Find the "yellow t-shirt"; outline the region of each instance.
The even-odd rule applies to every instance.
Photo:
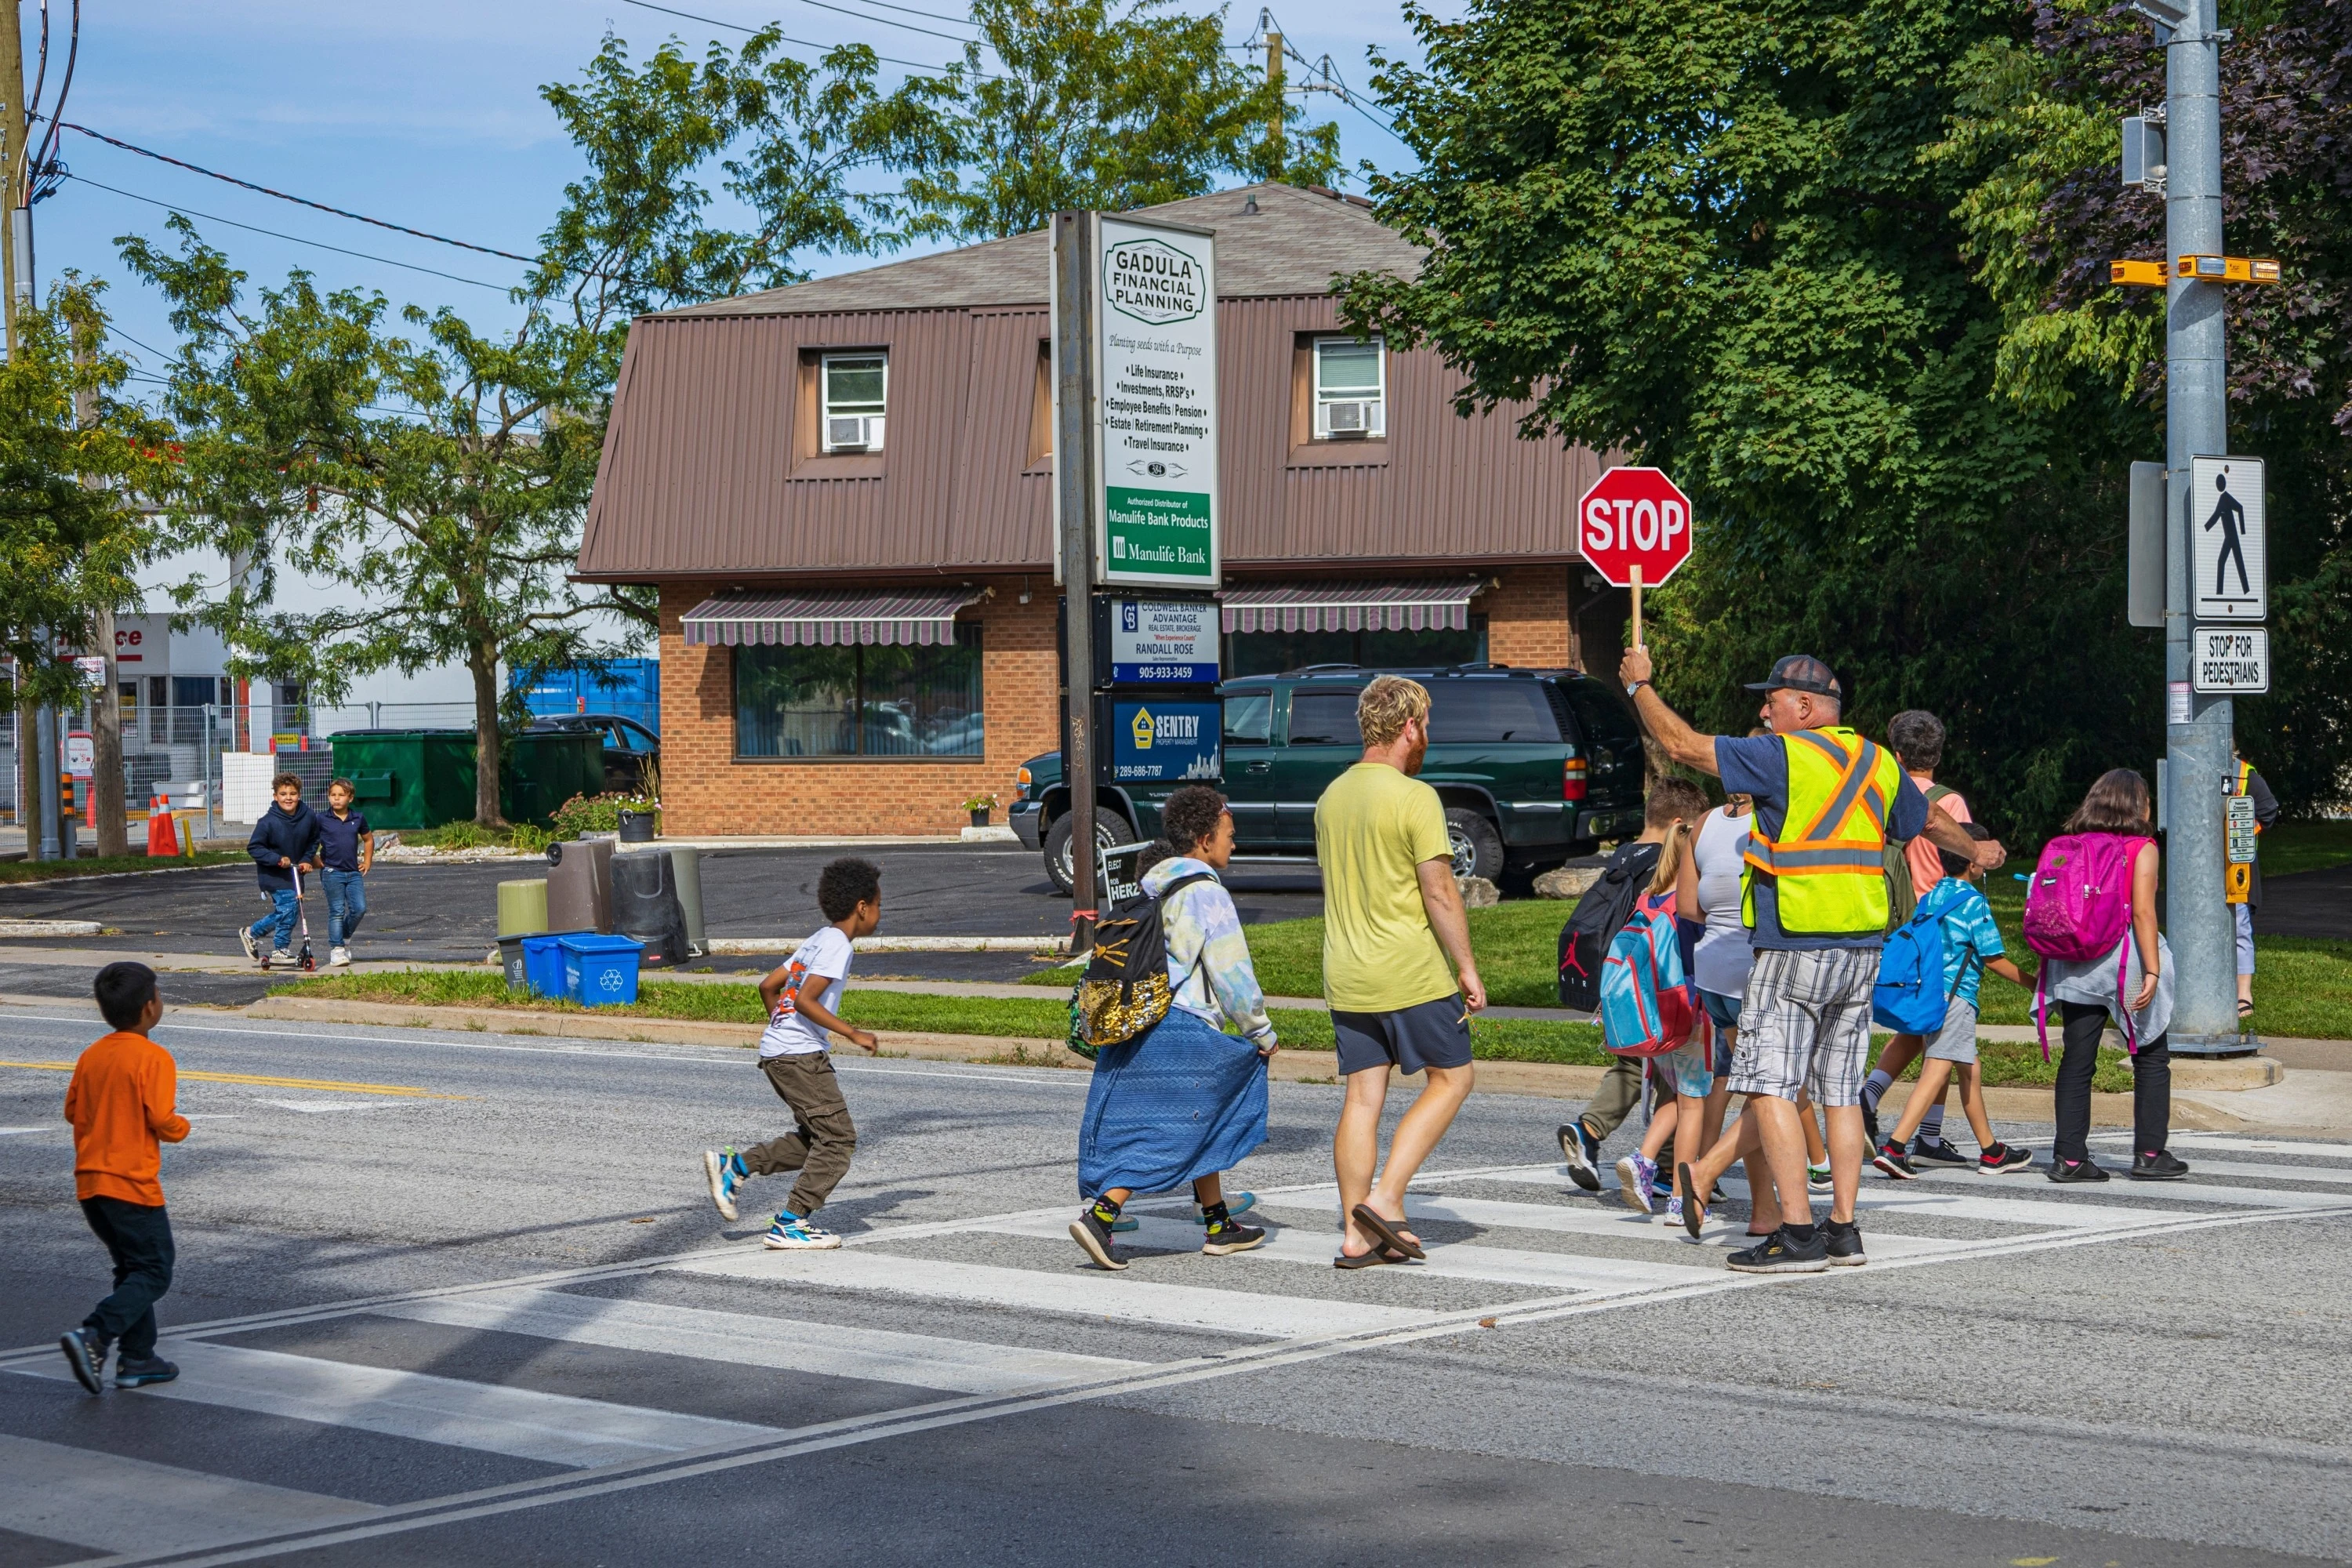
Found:
[[[1324,888],[1324,985],[1331,1007],[1349,1012],[1391,1012],[1456,994],[1457,979],[1429,924],[1415,868],[1423,860],[1449,858],[1452,853],[1443,806],[1433,788],[1385,764],[1359,762],[1328,786],[1316,805],[1317,850]]]

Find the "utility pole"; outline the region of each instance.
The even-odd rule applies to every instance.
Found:
[[[122,856],[129,852],[125,811],[121,724],[115,613],[112,605],[102,605],[91,611],[90,630],[96,655],[103,660],[101,684],[91,703],[93,766],[90,795],[95,822],[96,855]],[[78,373],[85,373],[95,356],[94,331],[88,324],[75,323],[71,354]],[[87,430],[97,423],[96,392],[84,384],[74,391],[77,426]],[[85,475],[81,482],[87,489],[105,489],[104,480]]]
[[[1286,156],[1283,92],[1284,72],[1284,39],[1280,32],[1269,30],[1265,33],[1266,77],[1272,105],[1269,127],[1269,139],[1273,153],[1272,171],[1276,179],[1280,177]]]
[[[2197,525],[2190,459],[2228,454],[2224,284],[2180,276],[2172,268],[2167,297],[2168,518],[2166,634],[2168,714],[2166,927],[2173,952],[2176,994],[2169,1045],[2186,1055],[2215,1055],[2245,1050],[2237,1026],[2233,916],[2224,899],[2224,781],[2231,773],[2233,742],[2233,700],[2193,691],[2191,663],[2193,541]],[[2167,45],[2166,216],[2168,258],[2223,254],[2217,0],[2157,0],[2148,14],[2162,13],[2158,37]]]
[[[25,114],[22,47],[18,0],[0,0],[0,326],[5,326],[5,349],[12,363],[16,352],[16,209],[20,205],[18,168],[24,158],[27,124]],[[28,671],[19,671],[16,684],[17,821],[26,833],[28,856],[40,858],[41,826],[47,816],[41,806],[47,780],[40,767],[41,748],[36,738],[40,727],[37,708],[29,696]]]
[[[1071,799],[1073,921],[1070,950],[1075,955],[1090,950],[1098,910],[1096,767],[1094,735],[1095,686],[1092,601],[1096,493],[1094,428],[1098,367],[1094,364],[1094,214],[1063,210],[1055,214],[1052,231],[1053,344],[1055,387],[1054,439],[1058,555],[1064,589],[1066,664],[1063,761]]]

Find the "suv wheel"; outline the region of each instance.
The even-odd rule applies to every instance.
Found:
[[[1074,889],[1074,861],[1075,814],[1066,811],[1048,826],[1044,842],[1044,858],[1047,875],[1056,889],[1066,896]],[[1115,810],[1099,808],[1096,818],[1096,840],[1098,852],[1116,845],[1135,842],[1135,832],[1125,817]]]
[[[1465,807],[1447,807],[1445,814],[1454,874],[1459,879],[1475,876],[1498,882],[1505,864],[1504,846],[1494,824],[1482,814]]]

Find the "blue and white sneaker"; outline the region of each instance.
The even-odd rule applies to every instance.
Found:
[[[1622,1201],[1637,1212],[1646,1215],[1654,1213],[1653,1186],[1657,1174],[1656,1163],[1636,1151],[1622,1158],[1616,1164]]]
[[[732,1222],[740,1217],[734,1195],[738,1184],[749,1174],[739,1155],[730,1147],[722,1151],[706,1151],[703,1156],[710,1196],[718,1211],[724,1219]]]
[[[787,1211],[779,1214],[763,1238],[763,1245],[767,1249],[784,1250],[837,1249],[843,1245],[840,1237]]]
[[[1685,1199],[1677,1194],[1667,1198],[1662,1222],[1668,1226],[1685,1227]]]
[[[1244,1191],[1227,1200],[1228,1216],[1237,1216],[1255,1207],[1255,1193]],[[1207,1223],[1203,1208],[1196,1202],[1193,1206],[1194,1224],[1205,1226]]]
[[[1599,1193],[1601,1186],[1597,1160],[1600,1143],[1580,1121],[1559,1125],[1557,1133],[1558,1141],[1571,1180],[1579,1188],[1590,1193]]]

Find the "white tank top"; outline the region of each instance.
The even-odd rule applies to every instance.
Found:
[[[1742,996],[1753,957],[1741,911],[1741,865],[1754,819],[1753,813],[1731,818],[1719,806],[1704,817],[1695,847],[1700,907],[1705,910],[1705,930],[1694,954],[1694,977],[1701,989],[1733,997]]]

